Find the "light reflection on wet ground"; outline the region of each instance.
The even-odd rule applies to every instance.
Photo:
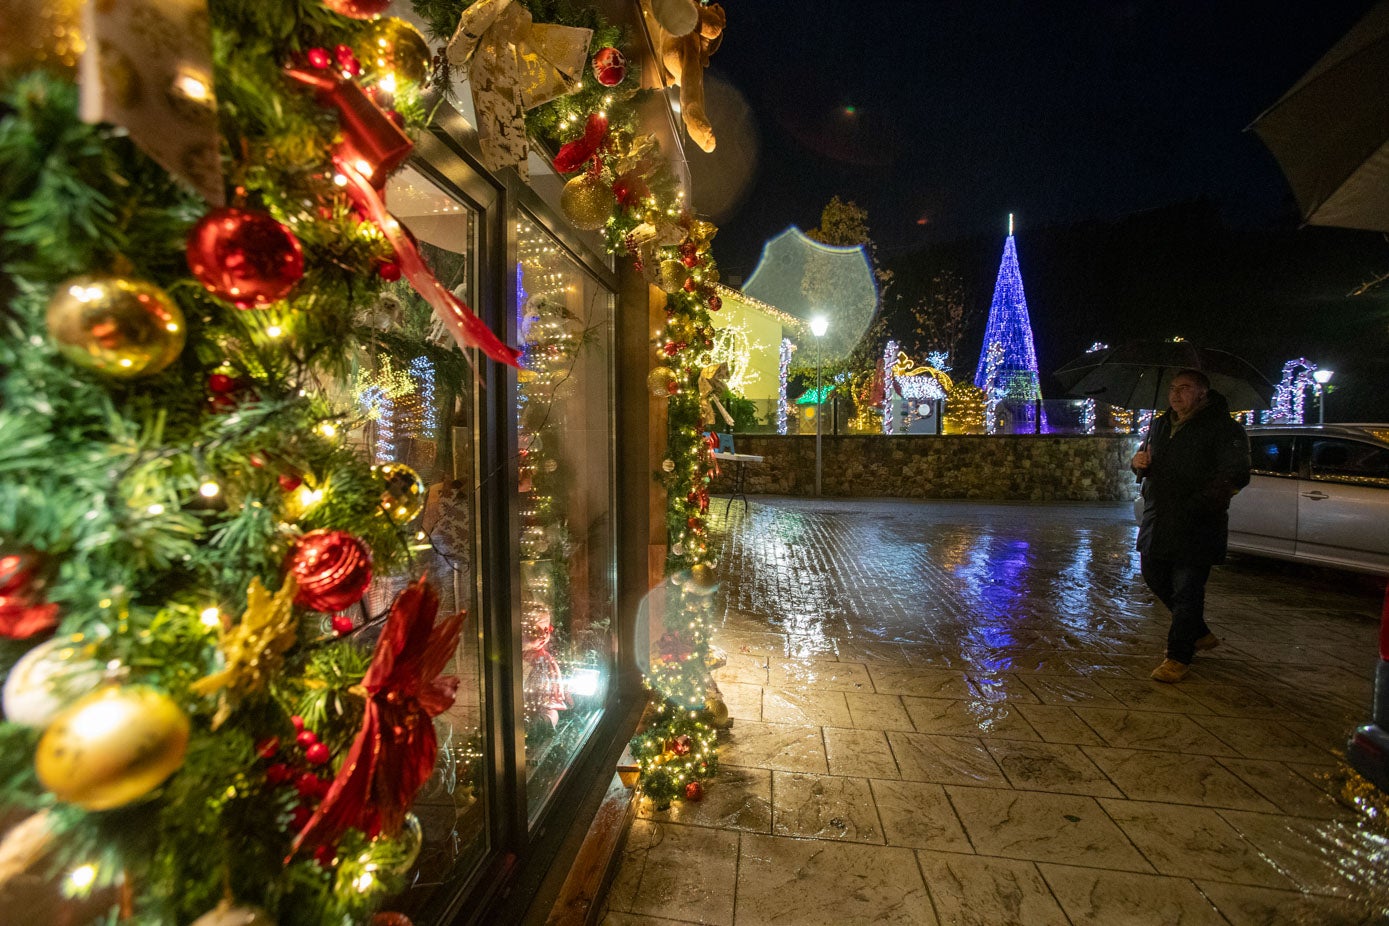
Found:
[[[1381,584],[1363,577],[1240,558],[1212,575],[1207,618],[1223,641],[1178,687],[1153,684],[1146,675],[1162,656],[1167,616],[1141,585],[1128,507],[769,499],[712,519],[711,536],[721,549],[721,624],[714,638],[730,655],[717,676],[736,722],[720,752],[726,767],[701,803],[641,812],[610,899],[609,923],[791,923],[1370,923],[1388,902],[1384,829],[1333,798],[1346,782],[1337,754],[1350,730],[1368,715]]]

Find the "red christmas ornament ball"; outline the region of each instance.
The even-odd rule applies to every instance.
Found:
[[[356,627],[352,619],[346,615],[338,614],[340,615],[334,615],[331,622],[332,628],[337,634],[342,635],[352,632]]]
[[[380,264],[377,269],[378,275],[384,280],[390,282],[398,281],[402,275],[402,267],[397,263],[392,261]]]
[[[228,374],[214,373],[208,377],[207,385],[209,390],[213,393],[220,395],[225,395],[234,391],[237,387],[236,379]]]
[[[372,578],[372,561],[370,552],[360,540],[344,531],[316,530],[302,536],[289,554],[289,571],[295,578],[299,587],[294,603],[314,610],[329,612],[345,610],[362,598]]]
[[[188,237],[186,250],[189,267],[205,288],[242,309],[264,306],[284,298],[302,278],[304,263],[300,244],[290,230],[263,211],[226,207],[212,210],[195,225]]]
[[[345,44],[338,44],[334,50],[334,56],[339,68],[354,77],[361,73],[361,65],[352,48]]]
[[[293,777],[294,773],[290,766],[284,763],[275,763],[266,768],[266,776],[267,782],[273,786],[277,786],[286,783]]]
[[[316,69],[323,70],[328,68],[332,65],[332,60],[329,53],[325,48],[319,47],[312,47],[305,53],[308,64]]]
[[[708,307],[710,311],[719,311],[722,306],[722,298],[716,294],[710,296],[708,302]]]
[[[284,473],[277,476],[277,481],[283,491],[287,492],[291,492],[298,488],[303,482],[302,478],[295,474],[291,473]]]
[[[697,288],[697,284],[693,277],[687,277],[682,285],[685,291],[693,293]]]
[[[689,736],[684,734],[674,737],[671,743],[671,750],[678,756],[686,756],[692,751],[692,742]]]
[[[325,7],[341,15],[356,19],[371,19],[382,14],[391,5],[391,0],[324,0]]]
[[[370,922],[371,926],[413,926],[412,921],[404,914],[397,912],[381,912],[374,915]]]
[[[692,802],[697,802],[701,801],[704,795],[704,790],[702,784],[698,781],[691,781],[686,784],[684,793],[686,799]]]
[[[300,746],[308,747],[318,742],[317,736],[315,732],[310,730],[304,729],[297,733],[296,740]]]
[[[327,746],[322,743],[315,743],[307,748],[305,752],[305,757],[310,764],[320,765],[324,764],[330,760],[330,752]]]
[[[626,78],[626,59],[616,47],[606,47],[599,50],[594,56],[592,64],[592,70],[598,82],[605,87],[612,87],[618,85]]]

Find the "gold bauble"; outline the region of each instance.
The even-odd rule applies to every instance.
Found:
[[[707,698],[704,709],[710,713],[712,724],[716,727],[721,728],[727,726],[730,720],[729,708],[721,697],[715,696]]]
[[[392,74],[398,79],[419,83],[429,74],[432,58],[431,50],[424,36],[410,23],[395,17],[385,17],[371,23],[368,27],[359,50],[364,64],[379,75]]]
[[[91,810],[104,810],[126,805],[149,794],[183,765],[190,729],[188,717],[168,695],[146,686],[106,686],[81,698],[57,716],[42,735],[36,751],[35,766],[39,781],[60,800]]]
[[[561,207],[573,225],[584,230],[595,230],[603,227],[612,214],[615,201],[611,189],[599,178],[586,173],[570,179],[564,186],[561,196]]]
[[[718,587],[717,573],[711,565],[700,563],[691,567],[690,574],[690,580],[686,587],[692,591],[699,594],[711,593]]]
[[[647,385],[652,395],[659,397],[669,397],[670,393],[670,384],[675,381],[675,374],[670,368],[663,366],[657,366],[648,374]]]
[[[84,275],[64,281],[48,302],[46,320],[48,331],[63,355],[77,365],[111,377],[134,378],[159,373],[179,356],[185,343],[186,329],[183,313],[162,289],[146,282],[107,275]]]
[[[673,294],[681,290],[689,275],[687,269],[679,259],[668,259],[662,261],[659,267],[658,287],[664,292]]]
[[[375,475],[386,484],[380,502],[381,509],[397,524],[409,523],[423,511],[426,495],[426,487],[420,476],[408,465],[396,462],[390,462],[372,467]]]

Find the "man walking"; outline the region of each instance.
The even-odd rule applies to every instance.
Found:
[[[1171,613],[1165,660],[1150,674],[1153,679],[1167,683],[1178,683],[1187,673],[1196,650],[1216,647],[1220,643],[1204,621],[1205,587],[1212,565],[1224,562],[1227,544],[1227,512],[1231,497],[1249,483],[1250,457],[1248,440],[1243,428],[1231,418],[1225,397],[1211,389],[1209,380],[1202,371],[1186,369],[1173,376],[1169,389],[1170,410],[1153,421],[1146,444],[1132,457],[1131,468],[1144,479],[1144,511],[1137,542],[1144,581]]]

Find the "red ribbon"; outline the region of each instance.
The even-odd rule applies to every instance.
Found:
[[[553,165],[558,174],[571,173],[577,171],[596,154],[606,138],[609,123],[607,117],[600,113],[593,113],[588,116],[584,134],[581,138],[564,144],[557,153],[553,161]]]
[[[340,155],[334,157],[335,166],[347,180],[347,190],[354,203],[378,225],[396,252],[397,258],[405,276],[420,296],[433,307],[460,346],[478,348],[486,355],[502,363],[518,368],[521,352],[504,344],[470,309],[466,304],[441,284],[427,265],[401,223],[388,212],[384,202],[367,177],[357,170],[347,158]]]

